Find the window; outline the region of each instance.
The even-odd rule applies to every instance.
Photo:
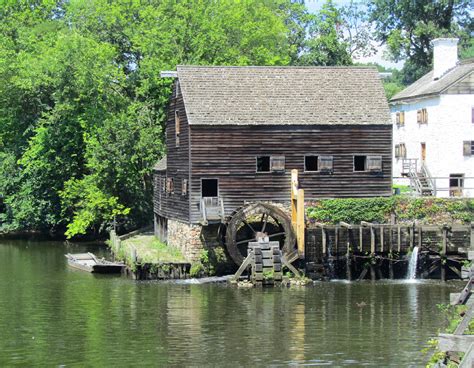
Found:
[[[474,124],[474,107],[472,107],[471,110],[471,123]]]
[[[169,194],[173,194],[174,192],[174,182],[173,178],[167,178],[166,181],[166,193]]]
[[[180,121],[179,110],[175,110],[175,131],[176,147],[179,147],[180,143]]]
[[[354,156],[354,171],[359,172],[364,171],[377,172],[381,172],[382,170],[382,156],[373,156],[358,155]]]
[[[424,108],[417,111],[417,122],[420,124],[427,124],[428,122],[428,115],[427,110],[428,109]]]
[[[182,183],[182,187],[181,194],[182,196],[186,196],[188,191],[188,179],[183,179]]]
[[[304,171],[309,172],[313,172],[318,171],[318,156],[314,156],[310,155],[304,157]]]
[[[354,156],[354,171],[365,171],[366,165],[366,161],[367,157],[365,156]]]
[[[285,156],[258,156],[256,159],[256,172],[284,172],[285,168]]]
[[[463,155],[466,156],[470,156],[474,155],[474,141],[464,141],[463,144]]]
[[[201,182],[201,197],[218,197],[218,179],[202,179]]]
[[[319,156],[318,161],[318,163],[319,171],[323,173],[332,173],[333,171],[333,156],[329,156],[325,155],[327,156]]]
[[[404,143],[400,143],[400,144],[395,145],[395,157],[398,158],[406,158],[406,147]]]
[[[402,110],[402,112],[397,112],[396,115],[396,124],[399,126],[403,126],[405,122],[405,114]]]
[[[256,166],[257,164],[256,171],[259,172],[270,172],[270,156],[258,156],[256,160]]]

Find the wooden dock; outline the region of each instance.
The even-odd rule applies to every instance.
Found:
[[[474,224],[444,226],[422,225],[414,223],[394,224],[376,224],[363,221],[359,224],[350,224],[342,222],[337,225],[330,225],[319,223],[313,223],[306,230],[305,241],[306,271],[315,278],[326,277],[332,272],[339,278],[345,278],[349,280],[369,278],[373,280],[380,278],[400,278],[406,269],[409,254],[417,247],[419,251],[419,263],[418,274],[420,278],[439,278],[443,280],[450,278],[462,278],[463,265],[469,261],[468,253],[474,250]]]

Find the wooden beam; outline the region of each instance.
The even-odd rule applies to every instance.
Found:
[[[466,352],[470,347],[473,342],[474,344],[474,335],[460,335],[448,334],[440,333],[439,336],[438,349],[442,351],[449,351]]]
[[[291,219],[293,227],[295,232],[297,232],[297,203],[298,181],[298,170],[294,169],[292,170],[291,171],[291,181],[290,186],[291,184]]]
[[[448,237],[447,239],[448,229],[446,226],[443,226],[442,231],[442,241],[441,260],[440,264],[441,268],[441,279],[442,281],[446,281],[446,266],[447,258],[446,260],[447,247]]]
[[[300,255],[300,258],[304,258],[305,254],[305,214],[304,193],[304,189],[298,189],[297,194],[297,232],[296,230],[298,251]]]

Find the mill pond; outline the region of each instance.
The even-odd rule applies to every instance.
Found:
[[[339,281],[315,283],[313,287],[299,288],[237,289],[221,284],[194,284],[163,282],[139,282],[123,277],[89,274],[68,268],[64,254],[92,251],[106,256],[106,248],[57,242],[11,241],[3,239],[0,243],[0,366],[129,366],[138,364],[142,366],[282,366],[306,364],[320,366],[422,366],[430,358],[420,352],[446,323],[436,304],[449,302],[449,294],[461,290],[463,283],[455,282],[421,281],[409,284],[403,281],[351,282]]]

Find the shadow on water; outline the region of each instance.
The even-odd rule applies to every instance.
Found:
[[[93,250],[87,245],[65,245],[60,242],[3,241],[0,247],[0,366],[46,366],[69,365],[94,366],[163,366],[220,366],[228,364],[235,366],[281,366],[305,364],[335,366],[420,366],[427,359],[419,353],[429,338],[437,333],[443,322],[435,304],[449,301],[449,292],[459,289],[460,283],[419,282],[411,284],[402,281],[352,282],[320,282],[309,288],[271,289],[238,289],[219,284],[194,285],[151,282],[137,282],[121,277],[99,277],[67,268],[64,252]]]

